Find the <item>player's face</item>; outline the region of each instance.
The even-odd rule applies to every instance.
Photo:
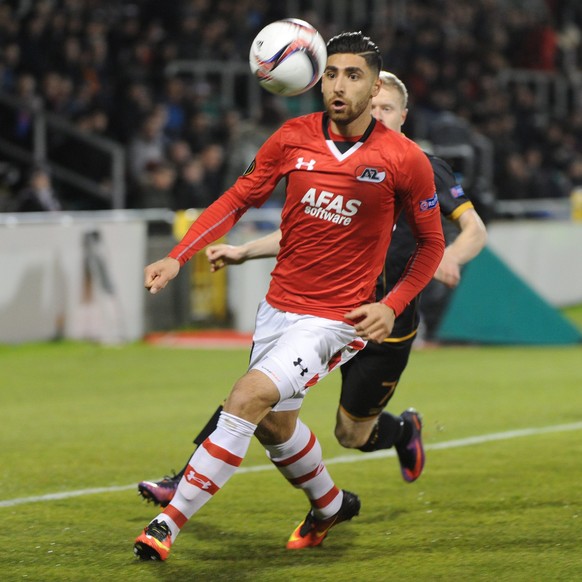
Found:
[[[400,132],[408,111],[404,106],[402,96],[396,88],[383,86],[377,95],[372,99],[372,115],[385,126],[397,132]]]
[[[371,99],[379,92],[381,82],[362,56],[349,53],[332,54],[328,59],[326,68],[322,78],[322,89],[324,105],[328,115],[338,131],[347,135],[356,135],[364,132],[370,120]]]

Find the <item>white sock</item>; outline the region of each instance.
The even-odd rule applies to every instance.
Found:
[[[268,456],[285,478],[295,487],[303,490],[309,499],[316,517],[323,519],[333,516],[339,511],[343,498],[343,492],[336,487],[323,462],[322,455],[322,450],[318,440],[308,427],[298,419],[294,433],[288,441],[281,444],[264,446]]]
[[[176,538],[180,530],[191,517],[224,486],[228,480],[235,472],[245,456],[257,425],[222,411],[216,429],[197,449],[191,458],[171,502],[156,519],[167,522],[172,534],[172,542]]]

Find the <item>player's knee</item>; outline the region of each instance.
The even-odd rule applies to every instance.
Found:
[[[235,384],[225,403],[224,410],[229,413],[254,423],[257,424],[270,410],[275,405],[279,399],[279,395],[278,391],[272,382],[264,375],[251,371],[238,380]]]
[[[335,430],[335,438],[342,447],[350,449],[358,449],[366,443],[367,439],[367,435],[363,435],[356,431],[350,430],[351,428],[340,425],[336,425]]]
[[[257,427],[255,435],[261,443],[265,446],[284,443],[291,439],[297,428],[297,421],[299,414],[299,409],[296,410],[272,412],[263,418]]]

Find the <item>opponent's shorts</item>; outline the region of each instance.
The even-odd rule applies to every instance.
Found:
[[[273,409],[274,411],[295,410],[301,407],[303,399],[310,388],[334,369],[346,362],[366,346],[366,342],[357,335],[353,326],[342,322],[314,316],[296,314],[275,309],[263,299],[258,310],[249,367],[263,372],[274,382],[281,396],[279,402]]]
[[[382,412],[393,395],[401,375],[406,367],[414,339],[413,337],[401,342],[384,342],[380,344],[369,342],[364,350],[360,351],[356,357],[341,366],[342,382],[340,405],[350,418],[354,420],[368,420],[375,417]]]

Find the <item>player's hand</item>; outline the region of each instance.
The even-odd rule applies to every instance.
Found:
[[[170,257],[166,257],[147,266],[144,271],[144,282],[145,288],[149,290],[151,294],[155,294],[159,291],[165,288],[169,281],[176,277],[180,269],[180,263],[175,259]]]
[[[448,255],[445,249],[445,253],[434,275],[435,279],[441,282],[450,288],[454,288],[459,284],[461,277],[461,270],[458,262]]]
[[[382,303],[373,303],[363,305],[346,314],[345,318],[356,322],[354,326],[356,331],[362,339],[380,343],[391,334],[394,325],[395,315],[394,311],[389,307]]]
[[[210,264],[210,268],[211,272],[215,272],[225,267],[226,265],[233,264],[237,265],[243,263],[246,257],[242,249],[243,247],[224,244],[218,244],[207,247],[206,251],[206,255]]]

